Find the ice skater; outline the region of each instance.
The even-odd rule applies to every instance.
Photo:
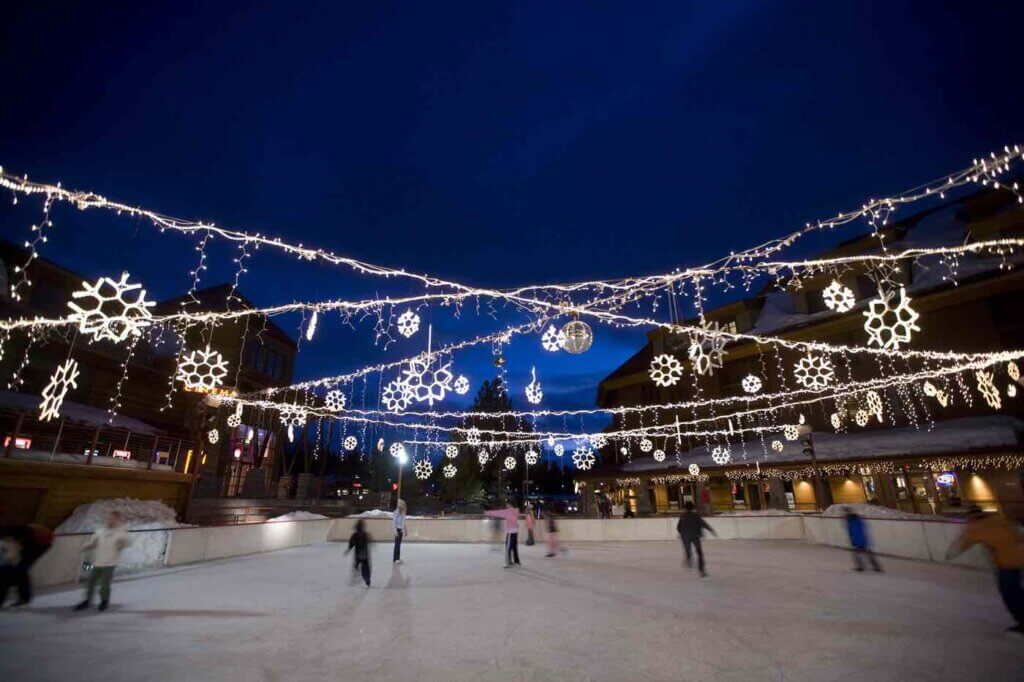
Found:
[[[364,523],[361,519],[356,521],[353,532],[350,538],[346,555],[354,549],[355,551],[353,569],[354,573],[359,570],[367,587],[371,586],[371,573],[369,553],[369,547],[370,537],[366,532],[364,528]]]
[[[405,528],[407,506],[405,500],[399,499],[396,506],[393,516],[394,541],[393,558],[393,563],[397,564],[401,564],[401,546]]]
[[[864,571],[863,559],[865,555],[876,573],[883,571],[871,548],[870,536],[864,519],[850,507],[844,507],[845,519],[849,538],[853,553],[855,564],[855,571]]]
[[[112,577],[120,561],[122,551],[132,543],[131,536],[124,526],[122,517],[117,511],[111,511],[108,517],[106,526],[95,531],[83,547],[83,551],[91,554],[91,562],[93,566],[88,579],[85,599],[74,608],[79,611],[87,609],[91,604],[92,598],[98,585],[100,596],[99,611],[105,611],[109,607]]]
[[[53,535],[49,529],[36,525],[11,525],[0,527],[0,542],[4,542],[6,559],[0,561],[0,608],[5,602],[9,586],[17,586],[18,598],[11,606],[18,607],[30,603],[32,596],[32,585],[29,571],[32,566],[52,545]]]
[[[533,546],[535,543],[534,532],[536,521],[531,504],[526,504],[525,520],[525,524],[527,531],[527,535],[526,546]]]
[[[676,527],[682,541],[685,557],[685,567],[692,568],[692,550],[696,551],[698,562],[698,567],[701,577],[707,577],[701,539],[703,535],[703,530],[707,530],[717,537],[717,533],[703,519],[694,509],[694,504],[688,500],[685,504],[685,510],[680,516]]]
[[[505,540],[506,568],[516,565],[520,565],[518,550],[518,532],[519,528],[518,511],[512,502],[508,502],[504,509],[484,511],[486,515],[492,517],[504,520],[505,534]]]
[[[998,589],[1007,609],[1017,623],[1007,630],[1013,633],[1024,634],[1024,590],[1021,583],[1022,573],[1024,566],[1024,547],[1014,527],[997,514],[986,514],[975,504],[968,511],[965,527],[958,538],[952,544],[947,552],[947,559],[952,559],[976,544],[983,545],[988,551],[995,566]]]
[[[559,536],[557,525],[554,512],[549,509],[546,516],[547,523],[546,534],[547,552],[546,557],[554,557],[560,551]]]

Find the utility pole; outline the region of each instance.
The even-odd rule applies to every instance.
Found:
[[[821,480],[813,442],[813,430],[808,424],[801,424],[797,429],[803,445],[803,453],[809,457],[812,462],[815,498],[815,505],[818,512],[823,511],[826,494],[825,486],[827,482]]]

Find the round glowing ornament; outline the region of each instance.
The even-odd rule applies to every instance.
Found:
[[[588,324],[580,320],[573,320],[565,325],[561,331],[565,338],[563,347],[565,351],[571,354],[580,354],[585,352],[591,347],[593,340],[593,333]]]

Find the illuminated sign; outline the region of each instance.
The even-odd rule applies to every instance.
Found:
[[[193,387],[183,386],[183,390],[187,392],[206,394],[224,397],[237,397],[238,395],[237,391],[233,389],[221,387],[211,387],[197,386]]]
[[[30,449],[31,447],[32,439],[28,437],[16,437],[14,443],[14,447],[18,449]],[[10,446],[11,436],[6,436],[4,443],[5,448]]]
[[[955,475],[952,473],[942,473],[935,478],[938,484],[946,486],[952,486],[955,482]]]
[[[132,453],[128,450],[124,450],[116,449],[112,453],[112,457],[119,458],[130,459]]]

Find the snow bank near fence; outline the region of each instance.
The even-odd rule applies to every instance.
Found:
[[[295,521],[316,520],[329,519],[327,516],[306,511],[294,511],[282,515],[267,519],[267,522],[284,522]]]
[[[132,531],[159,531],[132,534],[133,543],[122,554],[121,570],[136,570],[163,566],[170,534],[169,529],[189,526],[177,521],[175,510],[159,500],[139,500],[128,498],[119,498],[94,501],[76,508],[69,518],[54,529],[57,534],[90,533],[104,526],[110,513],[115,511],[121,514],[128,529]]]
[[[767,509],[763,510],[747,510],[733,511],[717,512],[711,517],[705,517],[710,518],[720,516],[794,516],[796,513],[784,510],[774,509]]]
[[[865,518],[884,519],[894,519],[938,521],[943,519],[934,515],[917,514],[882,506],[863,503],[853,504],[834,504],[827,508],[821,515],[827,517],[844,517],[848,509]]]
[[[347,518],[363,518],[365,519],[382,518],[392,519],[394,515],[392,511],[389,511],[377,509],[369,510],[354,515],[351,515]]]

